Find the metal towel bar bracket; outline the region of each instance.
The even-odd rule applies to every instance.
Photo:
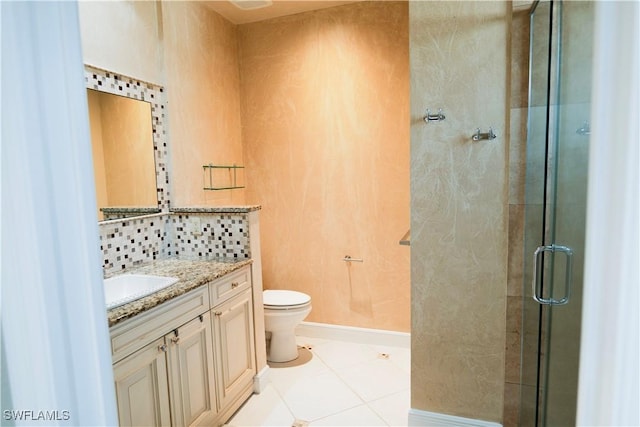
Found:
[[[588,121],[584,121],[583,126],[579,128],[575,131],[578,135],[587,136],[591,134],[591,132],[590,125]]]
[[[439,109],[437,114],[431,114],[429,109],[427,109],[426,114],[423,119],[427,123],[434,122],[439,122],[445,120],[446,117],[444,115],[442,111],[442,109]]]
[[[343,261],[348,262],[361,262],[361,263],[365,260],[361,259],[357,259],[353,258],[349,255],[345,255],[343,259]]]
[[[481,133],[479,128],[477,128],[476,133],[472,136],[472,140],[474,141],[487,140],[492,140],[496,138],[497,137],[492,128],[490,127],[488,132],[486,133]]]

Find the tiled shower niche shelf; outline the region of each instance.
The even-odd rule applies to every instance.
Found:
[[[244,169],[244,166],[232,165],[219,165],[209,164],[207,165],[203,165],[203,190],[217,191],[218,190],[229,190],[246,188],[242,185],[238,185],[237,174],[238,169]],[[227,169],[227,177],[228,185],[214,185],[214,172],[218,170],[224,170]]]

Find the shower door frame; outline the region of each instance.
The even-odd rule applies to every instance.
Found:
[[[534,2],[530,15],[529,111],[527,137],[527,171],[525,199],[525,251],[521,356],[521,392],[520,425],[544,426],[549,425],[575,424],[579,354],[582,275],[584,248],[584,228],[580,227],[586,214],[586,178],[576,186],[575,179],[567,171],[574,168],[587,170],[587,162],[582,162],[584,154],[588,155],[588,134],[580,134],[581,127],[573,135],[567,130],[574,125],[575,116],[586,117],[585,125],[588,129],[588,113],[582,111],[590,102],[574,104],[570,90],[563,87],[563,73],[575,71],[575,64],[563,68],[563,46],[575,33],[563,33],[563,4],[561,0],[543,1]],[[548,15],[542,16],[549,32],[541,36],[546,49],[534,48],[536,24],[534,20],[536,11],[543,13],[539,8],[549,8]],[[540,75],[545,78],[546,102],[542,102],[535,90],[540,89]],[[536,50],[547,54],[545,63],[535,59]],[[544,122],[544,133],[535,130],[536,122]],[[579,153],[577,161],[570,158],[572,150]],[[578,196],[574,197],[567,190],[575,187]],[[572,264],[577,276],[577,280],[572,280]],[[541,65],[547,65],[545,70],[535,69]],[[581,178],[584,171],[578,170],[577,176]],[[545,177],[540,183],[539,174]],[[586,148],[578,146],[584,143]]]

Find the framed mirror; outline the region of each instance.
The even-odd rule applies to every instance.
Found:
[[[91,89],[87,89],[97,203],[99,220],[119,218],[160,211],[157,207],[155,164],[153,150],[151,106],[147,102],[98,91]]]
[[[167,143],[163,125],[165,118],[161,97],[163,91],[160,87],[85,65],[85,76],[89,111],[97,205],[98,221],[127,218],[161,212],[169,208],[168,191],[169,186],[168,173],[166,166]]]

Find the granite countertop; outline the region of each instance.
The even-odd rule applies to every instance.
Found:
[[[160,208],[154,207],[103,207],[99,210],[105,213],[145,213],[150,214],[162,212]]]
[[[121,274],[146,274],[171,277],[176,277],[180,280],[172,285],[152,294],[132,302],[107,310],[108,322],[109,327],[150,309],[170,299],[174,298],[252,263],[252,259],[235,262],[200,261],[169,259],[153,262],[124,270],[115,274],[111,274],[106,278]]]
[[[169,211],[173,213],[246,213],[254,211],[257,211],[261,209],[261,205],[245,205],[241,206],[222,206],[214,207],[210,206],[198,207],[184,207],[170,208]]]

